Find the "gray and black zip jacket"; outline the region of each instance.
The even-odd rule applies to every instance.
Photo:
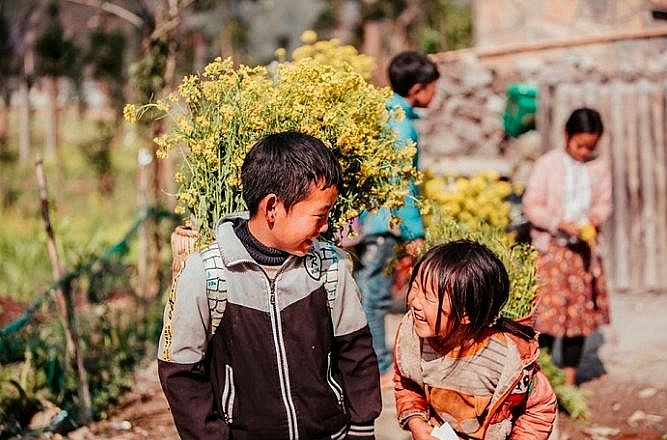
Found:
[[[234,232],[234,226],[241,218],[237,216],[223,219],[217,229],[217,241],[227,289],[225,310],[215,333],[211,334],[211,312],[206,287],[207,277],[201,252],[190,255],[174,282],[164,313],[164,323],[158,349],[158,373],[181,439],[315,440],[326,439],[374,439],[374,422],[382,408],[377,361],[356,284],[352,278],[349,257],[342,251],[318,240],[305,257],[289,256],[273,281],[250,255]],[[335,298],[328,298],[323,279],[327,268],[332,264],[331,251],[337,254],[338,274]]]

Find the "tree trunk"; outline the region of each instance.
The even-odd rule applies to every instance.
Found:
[[[384,41],[383,36],[383,30],[384,26],[383,22],[376,20],[366,20],[363,25],[363,32],[362,53],[363,53],[373,58],[376,62],[376,68],[372,76],[372,82],[377,85],[387,85],[387,80],[383,67],[387,64],[386,55],[383,50],[383,45]]]
[[[19,164],[25,165],[28,161],[30,156],[31,145],[30,134],[30,124],[31,114],[29,94],[29,83],[26,77],[20,82],[18,94],[18,107],[19,111],[18,116],[18,136]]]
[[[58,85],[57,78],[48,76],[43,78],[47,100],[46,115],[44,153],[45,157],[57,163],[59,158],[58,149],[59,136],[58,133],[58,105],[57,101],[58,95]]]
[[[354,33],[361,20],[361,6],[359,1],[355,0],[343,0],[339,5],[336,12],[337,18],[337,24],[334,30],[334,37],[338,39],[345,44],[349,44],[354,43]]]
[[[8,131],[9,107],[9,103],[7,99],[3,99],[1,104],[0,113],[0,157],[3,157],[7,155]]]

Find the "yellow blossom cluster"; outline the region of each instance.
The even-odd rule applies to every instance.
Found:
[[[306,30],[301,37],[302,45],[294,50],[292,54],[292,58],[295,62],[307,58],[311,58],[321,63],[334,66],[341,66],[348,64],[366,80],[370,80],[373,72],[376,67],[375,61],[372,57],[359,53],[352,45],[342,45],[339,39],[319,40],[316,32],[311,30]],[[278,49],[275,54],[279,61],[284,61],[285,50]]]
[[[535,249],[529,244],[516,242],[512,234],[507,233],[507,227],[510,223],[510,212],[512,205],[508,198],[513,194],[522,194],[522,188],[501,179],[500,174],[492,170],[465,177],[452,175],[438,176],[426,173],[422,187],[422,194],[429,206],[429,211],[425,218],[427,248],[436,244],[462,238],[473,240],[485,244],[497,254],[507,268],[511,284],[509,300],[503,308],[502,315],[512,319],[524,318],[532,314],[536,299]]]
[[[535,260],[537,255],[535,249],[529,243],[516,243],[506,232],[504,228],[491,225],[487,223],[479,223],[473,226],[456,220],[447,214],[438,204],[432,206],[429,225],[426,230],[426,249],[438,244],[459,239],[469,239],[486,245],[497,255],[506,267],[510,280],[510,297],[501,312],[502,316],[512,319],[521,319],[530,316],[533,312],[537,298],[536,269]]]
[[[166,132],[154,140],[158,148],[158,157],[164,157],[174,150],[181,152],[183,168],[177,176],[179,211],[190,215],[191,225],[200,232],[199,240],[209,239],[218,220],[226,214],[245,209],[240,186],[240,168],[247,151],[262,136],[279,131],[296,130],[318,137],[337,155],[344,173],[344,184],[332,213],[332,226],[341,226],[361,211],[385,205],[401,206],[409,180],[419,180],[419,173],[411,166],[413,150],[395,148],[396,133],[386,129],[389,118],[394,117],[385,107],[391,93],[389,88],[376,88],[356,68],[364,63],[333,62],[332,58],[300,56],[291,61],[283,61],[268,67],[235,65],[232,59],[217,58],[205,67],[202,73],[185,77],[175,92],[156,103],[141,106],[127,105],[124,111],[127,121],[134,122],[144,114],[170,118]],[[348,58],[353,61],[362,55],[350,54]],[[330,47],[340,47],[334,42],[329,42]]]
[[[597,231],[595,227],[589,222],[584,222],[579,225],[579,238],[585,242],[592,248],[595,244],[597,236]]]
[[[507,199],[514,191],[512,184],[501,180],[499,174],[495,172],[486,172],[469,177],[443,176],[426,176],[424,184],[424,196],[430,203],[438,206],[443,214],[463,224],[473,227],[481,223],[496,227],[503,228],[507,227],[510,222],[510,214],[511,204]]]

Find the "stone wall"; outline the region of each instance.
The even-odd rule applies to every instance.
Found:
[[[592,87],[615,80],[632,81],[643,78],[653,81],[663,81],[667,67],[667,27],[660,27],[662,31],[648,37],[631,38],[592,44],[577,44],[537,50],[516,50],[497,54],[476,49],[433,55],[442,74],[436,97],[430,108],[423,111],[423,119],[419,122],[422,144],[421,167],[436,173],[470,174],[483,169],[494,169],[522,181],[525,176],[525,164],[558,141],[549,133],[530,133],[505,142],[502,118],[506,103],[506,90],[513,82],[535,85],[543,92],[553,86],[566,83],[587,84]],[[548,127],[550,131],[563,126],[565,120],[552,120]],[[542,92],[542,105],[549,105]],[[552,117],[563,119],[562,111]],[[582,105],[586,99],[582,96]]]
[[[615,79],[630,81],[641,77],[657,82],[667,71],[667,21],[654,18],[651,10],[667,7],[667,1],[649,0],[473,0],[473,15],[476,46],[472,49],[445,53],[434,54],[442,74],[438,96],[421,123],[423,146],[421,167],[440,173],[449,172],[467,174],[483,168],[494,168],[505,174],[516,174],[517,164],[525,158],[516,155],[531,157],[550,147],[554,136],[531,134],[509,142],[522,145],[504,149],[502,115],[505,105],[507,87],[514,83],[534,84],[544,88],[563,83],[606,83]],[[553,121],[557,125],[565,121]]]
[[[647,32],[635,31],[559,41],[555,45],[519,43],[505,47],[481,48],[433,55],[442,73],[436,98],[419,123],[422,145],[420,156],[420,168],[437,175],[471,175],[493,169],[515,182],[525,184],[535,159],[548,149],[562,147],[565,120],[573,109],[585,105],[596,107],[601,111],[606,130],[600,145],[600,152],[609,158],[613,168],[614,212],[604,230],[608,287],[616,291],[667,291],[667,276],[662,269],[667,253],[667,225],[663,222],[667,201],[667,55],[667,27],[663,25]],[[507,87],[514,83],[534,85],[538,90],[536,129],[514,138],[505,139],[503,123]]]
[[[529,41],[548,40],[570,37],[574,35],[594,35],[610,31],[647,29],[657,24],[651,13],[656,4],[646,0],[473,0],[475,41],[476,47],[492,47],[504,44]]]

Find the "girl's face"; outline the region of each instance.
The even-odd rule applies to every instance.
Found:
[[[407,299],[410,312],[413,314],[415,331],[420,338],[430,338],[438,336],[446,336],[447,330],[450,326],[451,304],[449,295],[445,294],[441,310],[438,306],[438,295],[437,284],[433,277],[424,276],[422,273],[424,268],[420,267],[409,290]],[[438,332],[436,328],[437,319],[439,314],[442,315],[440,321],[440,331]]]
[[[572,135],[567,139],[566,150],[569,155],[575,160],[579,162],[588,162],[596,157],[595,151],[600,137],[600,135],[596,133],[577,133]]]

